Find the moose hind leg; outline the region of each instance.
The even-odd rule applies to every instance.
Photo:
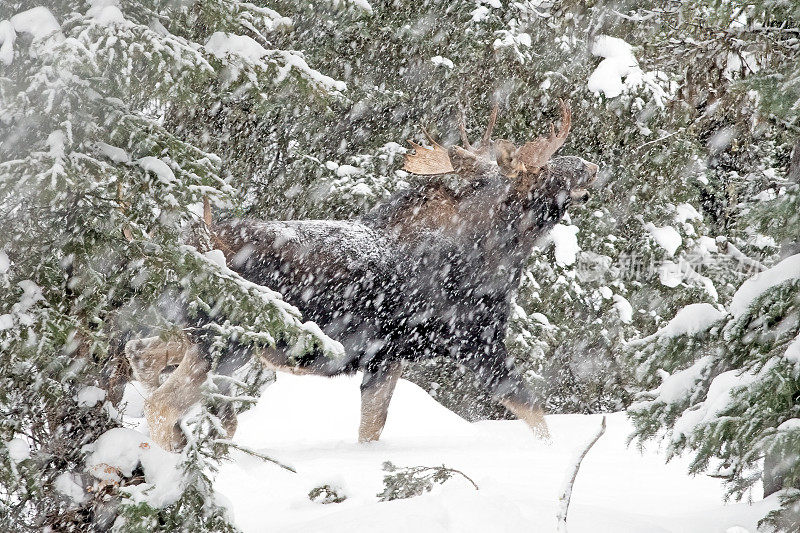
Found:
[[[361,416],[359,430],[359,442],[369,442],[378,440],[384,428],[388,413],[388,407],[396,385],[401,375],[403,368],[402,362],[389,362],[374,372],[365,371],[361,386]]]
[[[125,346],[125,354],[129,362],[134,378],[141,383],[149,390],[157,389],[161,385],[166,370],[179,364],[190,345],[185,339],[177,340],[163,340],[157,336],[129,341]]]
[[[513,368],[509,368],[506,362],[507,358],[504,350],[490,356],[470,358],[466,361],[496,400],[518,418],[526,423],[531,429],[536,437],[545,440],[550,440],[550,433],[544,417],[544,410],[540,401],[533,392],[522,380]]]
[[[516,393],[501,399],[500,403],[511,412],[519,419],[524,421],[531,429],[536,437],[543,440],[550,440],[550,436],[549,429],[544,417],[544,410],[538,403],[532,400],[530,392],[525,389],[525,394],[520,394]]]
[[[163,448],[170,451],[182,448],[186,442],[179,426],[180,418],[184,416],[190,407],[197,403],[202,398],[201,385],[205,380],[211,364],[203,357],[197,345],[188,347],[180,363],[163,384],[155,390],[145,402],[145,417],[149,425],[151,436],[156,443]]]

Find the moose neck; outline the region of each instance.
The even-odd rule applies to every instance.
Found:
[[[486,266],[497,274],[509,277],[509,281],[515,289],[523,269],[536,243],[546,236],[553,227],[563,216],[569,204],[569,194],[558,189],[538,190],[525,196],[511,195],[494,216],[491,229],[487,232],[480,245],[485,259]]]

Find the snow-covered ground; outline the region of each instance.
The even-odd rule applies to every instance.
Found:
[[[555,532],[558,498],[573,453],[596,431],[602,417],[594,415],[549,415],[552,443],[537,442],[526,426],[520,421],[467,422],[440,405],[414,384],[401,380],[392,401],[386,428],[379,443],[357,444],[360,376],[328,378],[279,374],[277,383],[267,388],[257,406],[241,416],[235,441],[262,451],[297,468],[297,475],[239,452],[220,469],[216,489],[230,500],[236,523],[246,532],[445,532]],[[623,413],[608,415],[608,429],[583,462],[573,492],[568,521],[569,532],[643,532],[754,533],[757,521],[773,504],[769,501],[723,505],[721,482],[710,477],[687,477],[687,459],[666,464],[654,446],[641,455],[635,446],[625,446],[631,427]],[[446,466],[463,471],[480,486],[477,492],[465,480],[455,477],[429,494],[409,499],[380,503],[376,495],[383,490],[382,462],[389,460],[398,466]],[[325,483],[340,487],[348,498],[340,504],[319,504],[308,500],[308,491]]]

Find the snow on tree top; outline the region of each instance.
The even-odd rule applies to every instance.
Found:
[[[673,318],[668,323],[653,334],[638,340],[630,342],[633,346],[645,343],[656,338],[661,338],[665,337],[670,338],[682,335],[692,335],[706,330],[712,326],[713,324],[726,316],[724,312],[720,311],[712,305],[708,303],[694,303],[686,306],[679,310]]]
[[[649,231],[655,240],[662,248],[666,250],[669,255],[673,256],[682,243],[682,239],[679,233],[671,226],[656,227],[653,223],[649,222],[644,227]]]
[[[91,6],[86,14],[91,17],[96,23],[104,25],[119,24],[123,24],[128,23],[124,17],[119,4],[119,0],[91,0]]]
[[[591,51],[593,55],[603,57],[603,61],[598,65],[588,79],[587,86],[590,91],[597,93],[603,93],[608,98],[618,97],[624,90],[626,85],[633,86],[641,84],[642,72],[634,55],[630,44],[621,39],[605,35],[600,35],[594,41]],[[622,78],[626,78],[624,83]]]
[[[786,281],[794,279],[800,279],[800,254],[796,254],[785,259],[771,268],[763,272],[758,273],[744,282],[734,295],[730,304],[730,312],[735,317],[739,317],[745,312],[755,299],[769,289]]]

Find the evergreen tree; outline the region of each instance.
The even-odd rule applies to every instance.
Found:
[[[121,349],[128,334],[195,326],[189,333],[211,345],[211,358],[235,342],[239,347],[286,343],[300,354],[320,349],[335,357],[341,347],[302,321],[298,312],[266,288],[253,287],[223,266],[214,252],[206,253],[208,235],[198,221],[204,199],[219,207],[230,203],[235,193],[226,181],[222,158],[191,140],[166,119],[175,108],[203,107],[209,98],[220,100],[257,91],[264,99],[271,93],[290,90],[320,98],[341,84],[310,68],[295,51],[265,49],[256,40],[290,22],[272,10],[228,0],[198,3],[99,0],[88,2],[51,1],[46,8],[27,1],[4,2],[0,8],[0,111],[4,134],[0,148],[0,392],[0,529],[11,531],[53,529],[80,531],[112,527],[130,531],[182,528],[190,523],[192,531],[233,529],[215,498],[209,476],[228,443],[222,438],[213,378],[199,412],[185,429],[189,443],[181,458],[171,495],[155,502],[157,488],[133,498],[137,488],[153,487],[156,480],[145,466],[143,481],[130,473],[92,469],[86,453],[103,455],[103,442],[124,434],[114,407],[127,367]],[[243,384],[245,389],[259,386],[258,371]],[[234,395],[235,406],[243,406],[247,397]],[[149,448],[146,442],[135,442],[133,450]]]
[[[798,6],[766,3],[720,6],[697,32],[706,38],[695,40],[688,53],[696,57],[697,74],[714,59],[726,68],[724,83],[705,84],[711,119],[705,196],[709,213],[733,236],[726,246],[739,259],[738,272],[751,274],[731,296],[721,299],[722,307],[695,303],[682,308],[658,332],[631,343],[630,350],[638,379],[649,389],[629,409],[640,440],[663,436],[670,456],[692,451],[691,472],[707,472],[726,480],[731,495],[741,499],[761,480],[765,495],[777,494],[778,509],[766,516],[761,525],[781,532],[800,529],[800,471],[797,423],[800,393],[797,368],[800,343],[800,258],[794,247],[799,232],[797,162],[791,163],[791,147],[798,137],[798,64],[791,58],[798,54]]]

